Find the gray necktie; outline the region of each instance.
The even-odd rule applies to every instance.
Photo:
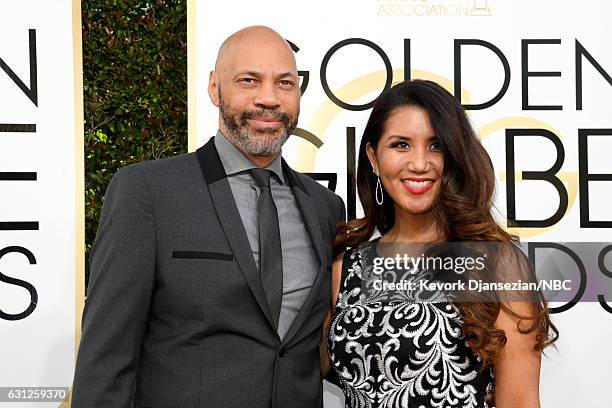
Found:
[[[250,170],[253,177],[261,189],[257,204],[259,236],[259,263],[261,279],[268,303],[270,307],[273,321],[278,325],[282,299],[283,280],[281,242],[277,209],[274,203],[270,186],[270,178],[271,174],[269,170],[262,168],[256,168]]]

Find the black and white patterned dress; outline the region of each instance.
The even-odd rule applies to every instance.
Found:
[[[372,272],[372,260],[376,255],[377,241],[371,241],[345,252],[340,290],[333,316],[328,339],[328,350],[333,371],[335,370],[344,393],[346,408],[371,408],[490,407],[484,400],[494,387],[493,373],[491,367],[479,372],[480,361],[468,346],[462,333],[462,318],[455,306],[439,294],[371,291],[372,279],[376,278]]]

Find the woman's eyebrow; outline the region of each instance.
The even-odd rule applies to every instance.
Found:
[[[389,139],[393,139],[393,138],[407,141],[411,141],[411,138],[408,136],[402,135],[398,135],[394,134],[389,136]]]

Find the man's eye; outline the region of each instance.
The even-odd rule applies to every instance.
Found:
[[[281,86],[288,87],[292,87],[296,84],[293,81],[289,80],[282,80],[279,82]]]
[[[253,78],[243,78],[239,79],[239,82],[244,83],[251,84],[249,83],[254,83],[255,81],[255,79]]]

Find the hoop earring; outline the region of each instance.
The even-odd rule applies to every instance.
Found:
[[[377,180],[375,192],[375,198],[378,205],[382,205],[384,201],[384,193],[382,188],[382,184],[380,180],[379,174],[375,174],[377,175]]]

